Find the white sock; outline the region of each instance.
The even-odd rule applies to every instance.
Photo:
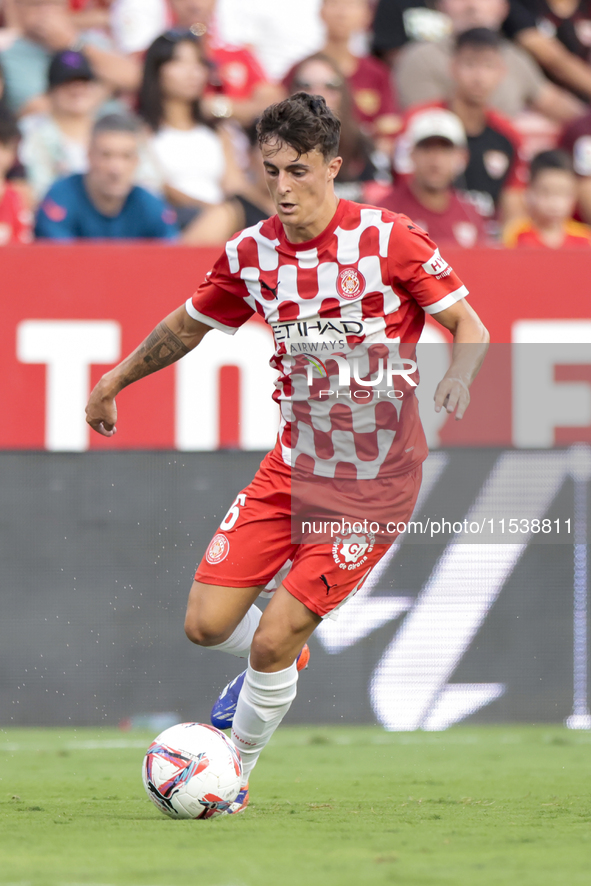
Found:
[[[256,672],[249,664],[243,686],[239,696],[237,708],[232,727],[232,740],[242,756],[244,777],[243,784],[247,784],[252,770],[255,766],[261,752],[270,740],[274,732],[289,709],[296,695],[298,675],[296,661],[289,668],[273,673]]]
[[[245,616],[228,639],[217,645],[208,648],[229,653],[235,656],[243,658],[248,658],[253,637],[262,615],[262,611],[253,604],[250,608]]]

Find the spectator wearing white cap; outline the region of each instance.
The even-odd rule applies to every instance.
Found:
[[[48,112],[23,116],[20,123],[23,136],[20,148],[20,158],[26,170],[35,201],[39,202],[53,183],[59,178],[73,174],[86,172],[88,167],[87,152],[96,111],[103,97],[103,92],[85,55],[68,49],[54,55],[49,68],[48,79]]]
[[[491,97],[505,75],[505,67],[499,35],[494,31],[483,28],[475,28],[457,36],[451,69],[455,89],[451,98],[409,109],[406,120],[406,129],[414,115],[428,107],[449,109],[459,117],[466,133],[469,159],[465,170],[456,183],[457,187],[466,192],[480,213],[489,223],[489,232],[498,232],[497,220],[506,222],[523,214],[523,193],[527,180],[527,167],[523,156],[522,139],[509,120],[490,107]],[[404,132],[396,145],[395,168],[398,174],[408,174],[411,170],[408,141]]]
[[[488,241],[482,218],[468,201],[454,188],[453,183],[464,171],[469,159],[466,135],[462,124],[457,116],[448,110],[435,108],[415,115],[411,121],[407,133],[412,173],[402,177],[379,203],[383,208],[404,214],[426,231],[437,244],[452,244],[467,248],[479,245],[486,245]]]

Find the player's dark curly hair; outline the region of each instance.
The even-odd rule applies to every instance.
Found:
[[[305,92],[298,92],[282,102],[269,106],[263,113],[257,125],[258,140],[260,145],[276,141],[286,144],[293,148],[299,156],[306,154],[317,148],[326,160],[330,160],[338,155],[339,142],[341,127],[340,121],[328,107],[324,98],[318,95],[311,95]]]

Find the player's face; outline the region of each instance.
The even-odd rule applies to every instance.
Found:
[[[89,152],[89,175],[96,190],[106,197],[115,198],[125,198],[132,188],[138,161],[138,140],[134,134],[123,132],[105,132],[97,134],[92,140]]]
[[[576,181],[574,175],[567,171],[555,169],[550,169],[539,172],[526,193],[526,199],[529,210],[535,221],[544,224],[558,223],[570,219],[574,211],[576,200]]]
[[[174,99],[192,102],[201,97],[206,85],[208,73],[197,44],[184,40],[176,45],[172,59],[161,66],[160,71],[160,81],[164,98]]]
[[[477,49],[465,46],[456,56],[452,64],[452,75],[454,79],[459,97],[470,104],[480,106],[488,104],[490,97],[498,86],[505,75],[506,69],[501,53],[495,49]]]
[[[453,183],[465,166],[466,159],[464,150],[455,146],[446,139],[438,138],[431,138],[419,143],[412,151],[412,159],[414,167],[414,178],[421,187],[434,192],[448,189]]]
[[[355,33],[363,32],[369,28],[371,21],[371,10],[367,0],[324,0],[321,12],[321,16],[327,28],[328,34],[332,39],[345,40]]]
[[[216,5],[216,0],[171,0],[171,5],[178,27],[189,29],[194,23],[201,23],[207,25],[211,19]]]
[[[332,198],[334,212],[334,192],[332,184],[340,168],[342,161],[340,156],[327,162],[318,148],[300,156],[294,148],[282,142],[272,141],[262,145],[262,154],[267,184],[277,210],[278,217],[286,227],[301,228],[313,226],[326,212]]]
[[[508,12],[508,5],[506,0],[440,0],[438,7],[451,18],[455,34],[477,27],[483,27],[498,31]]]

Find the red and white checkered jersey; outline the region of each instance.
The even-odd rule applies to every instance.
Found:
[[[293,342],[309,340],[311,336],[329,349],[340,336],[351,347],[358,343],[417,344],[424,324],[424,313],[436,314],[468,295],[465,287],[426,234],[403,215],[341,199],[330,225],[317,237],[304,243],[290,243],[277,216],[244,230],[233,237],[194,296],[185,303],[190,317],[232,335],[257,311],[274,332],[275,351],[270,364],[279,371],[274,396],[282,409],[278,444],[284,463],[319,476],[373,479],[407,472],[425,459],[427,449],[414,394],[401,401],[379,400],[374,396],[360,402],[342,399],[327,415],[319,416],[316,400],[309,409],[294,407],[294,371]]]

